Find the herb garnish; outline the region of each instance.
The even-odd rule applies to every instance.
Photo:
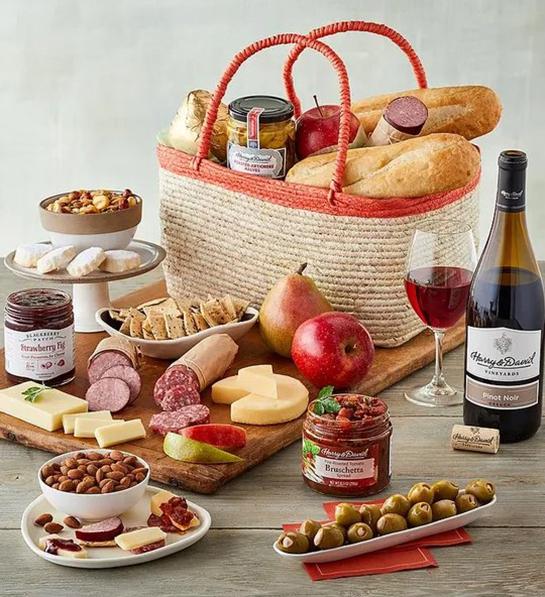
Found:
[[[25,397],[25,401],[28,401],[33,403],[37,401],[42,391],[48,389],[46,385],[42,384],[41,386],[33,386],[22,392]]]
[[[336,414],[340,411],[341,407],[337,400],[332,397],[334,390],[334,386],[325,386],[319,391],[314,407],[314,413],[321,416],[327,413],[331,413]]]

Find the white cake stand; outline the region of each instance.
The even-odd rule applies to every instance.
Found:
[[[73,284],[73,291],[74,327],[76,332],[82,332],[86,333],[102,331],[101,327],[95,319],[95,314],[99,308],[110,307],[109,282],[126,279],[143,274],[154,269],[162,262],[166,255],[165,250],[160,246],[150,242],[133,240],[126,249],[139,253],[141,257],[141,265],[137,268],[121,273],[111,273],[99,271],[92,272],[86,276],[77,278],[70,276],[65,270],[44,274],[37,273],[36,269],[22,267],[13,261],[15,250],[8,254],[4,259],[5,266],[20,277],[56,284]]]

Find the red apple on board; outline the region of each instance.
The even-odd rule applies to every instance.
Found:
[[[336,312],[327,312],[307,320],[298,327],[293,339],[291,356],[301,374],[318,388],[331,385],[337,388],[348,388],[362,380],[368,372],[374,359],[375,349],[370,335],[366,328],[351,314]]]
[[[296,152],[299,159],[303,159],[311,155],[335,151],[337,147],[340,119],[340,105],[319,105],[315,95],[316,107],[304,112],[297,121],[296,130]],[[351,113],[350,132],[350,148],[361,147],[366,143],[366,135],[357,116]]]

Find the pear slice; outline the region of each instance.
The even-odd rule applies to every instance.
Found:
[[[235,455],[222,450],[203,442],[193,440],[173,432],[169,432],[165,437],[163,445],[163,449],[166,455],[174,459],[185,462],[207,464],[231,463],[242,462],[243,459]]]

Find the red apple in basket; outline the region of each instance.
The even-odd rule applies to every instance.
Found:
[[[360,382],[367,374],[373,361],[375,351],[373,342],[369,333],[356,317],[346,313],[334,312],[327,312],[307,320],[298,327],[293,339],[291,356],[294,362],[302,375],[318,388],[331,385],[337,388],[348,388]]]
[[[296,152],[299,159],[303,159],[311,155],[335,151],[337,147],[340,119],[340,105],[319,105],[315,95],[316,107],[304,112],[297,121],[296,128]],[[366,136],[359,119],[351,112],[350,129],[350,148],[361,147],[366,143]]]

